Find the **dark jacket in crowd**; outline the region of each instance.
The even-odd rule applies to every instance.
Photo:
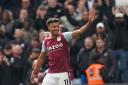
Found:
[[[113,35],[112,44],[113,48],[112,46],[113,50],[123,49],[128,50],[128,29],[125,23],[120,24],[120,25],[116,23],[115,23],[113,31]]]
[[[46,27],[46,22],[47,18],[42,19],[40,18],[36,19],[35,18],[34,25],[35,29],[38,30],[42,29],[46,31],[48,30],[47,25]],[[46,17],[46,16],[45,15],[45,17]]]
[[[111,51],[112,53],[112,50],[107,48],[105,49],[104,49],[103,53],[100,53],[96,50],[98,49],[93,49],[90,54],[89,63],[91,63],[94,56],[99,55],[100,55],[100,59],[101,57],[103,61],[102,63],[106,66],[107,72],[107,73],[111,78],[113,75],[113,73],[116,65],[116,61],[114,57],[113,58]]]
[[[27,60],[25,60],[22,58],[16,58],[11,55],[7,57],[6,55],[6,57],[8,58],[8,60],[10,64],[11,65],[7,65],[7,64],[3,62],[1,66],[1,74],[2,72],[1,77],[1,84],[0,85],[20,85],[18,84],[23,83],[24,85],[25,82],[27,70],[28,69],[27,65],[28,65],[26,61]]]
[[[82,48],[84,49],[81,49],[77,57],[77,61],[79,66],[80,72],[80,73],[84,73],[84,70],[88,68],[89,64],[89,59],[90,53],[92,49],[87,49],[89,50]]]
[[[54,8],[49,7],[48,9],[47,16],[50,17],[55,17],[59,18],[64,15],[64,11],[63,7],[62,7],[59,5]]]

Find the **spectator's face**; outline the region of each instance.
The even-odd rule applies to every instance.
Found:
[[[123,22],[125,21],[123,17],[116,17],[115,19],[117,24],[125,23]]]
[[[19,14],[20,19],[24,19],[28,18],[28,14],[27,10],[23,9],[20,11],[20,16]]]
[[[38,57],[40,54],[40,52],[32,52],[33,57],[38,58]]]
[[[91,49],[93,46],[93,40],[90,38],[86,38],[84,42],[84,45],[86,49]]]
[[[97,27],[96,30],[97,33],[101,33],[105,32],[105,28],[103,27]]]
[[[47,10],[45,9],[39,9],[41,8],[37,9],[36,17],[37,16],[39,18],[44,18],[47,13]]]
[[[17,55],[18,56],[14,56],[16,57],[20,57],[18,55],[21,55],[22,53],[22,47],[19,45],[15,45],[12,47],[12,51],[13,55]]]
[[[54,8],[58,5],[58,1],[56,0],[46,0],[48,1],[48,5],[52,8]]]
[[[36,40],[32,40],[31,42],[32,48],[36,48],[39,47],[39,42]]]
[[[79,1],[78,6],[79,9],[83,11],[86,10],[85,7],[85,2],[83,1]]]
[[[8,20],[9,18],[9,12],[8,11],[4,11],[2,15],[2,19],[4,20]]]
[[[88,21],[88,18],[89,14],[86,10],[83,14],[83,19],[84,21]]]
[[[61,25],[60,23],[59,28],[62,33],[64,31],[62,31],[65,27],[62,23]]]
[[[27,9],[29,8],[31,3],[30,4],[30,0],[22,0],[22,8]]]
[[[25,29],[29,31],[31,28],[32,30],[32,25],[31,21],[27,20],[25,20],[23,24],[24,28]]]
[[[103,4],[102,0],[98,0],[98,5],[101,6]]]
[[[35,59],[37,59],[40,54],[39,52],[32,52],[29,58],[32,60]]]
[[[16,39],[20,39],[24,37],[24,34],[22,30],[21,29],[17,29],[16,28],[15,33],[14,35]]]
[[[10,55],[12,53],[12,49],[4,49],[4,54],[6,55]]]
[[[52,35],[57,36],[58,36],[60,31],[59,28],[60,23],[58,22],[53,22],[55,23],[50,23],[48,26],[48,28]]]
[[[41,31],[39,34],[39,39],[41,43],[42,43],[45,37],[44,32],[45,31]]]
[[[103,48],[105,44],[105,43],[102,39],[98,39],[97,41],[96,39],[96,48]]]
[[[74,6],[72,5],[68,5],[67,7],[70,14],[74,14],[75,10]]]

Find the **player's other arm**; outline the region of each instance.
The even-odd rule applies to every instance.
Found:
[[[95,19],[95,11],[94,10],[90,12],[89,13],[89,21],[86,23],[88,24],[86,24],[79,29],[72,32],[72,38],[77,38],[83,33],[89,29]]]
[[[41,67],[45,60],[46,54],[47,53],[42,51],[39,56],[37,62],[37,63],[31,75],[31,82],[32,82],[34,78],[35,78],[37,73],[39,72]]]

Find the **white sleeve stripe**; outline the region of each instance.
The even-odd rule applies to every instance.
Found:
[[[66,32],[64,33],[63,34],[65,39],[69,44],[71,42],[72,38],[72,32]]]

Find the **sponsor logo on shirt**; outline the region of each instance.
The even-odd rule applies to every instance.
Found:
[[[63,44],[62,43],[58,43],[58,44],[53,45],[49,47],[48,48],[49,51],[56,50],[58,50],[63,47]]]

